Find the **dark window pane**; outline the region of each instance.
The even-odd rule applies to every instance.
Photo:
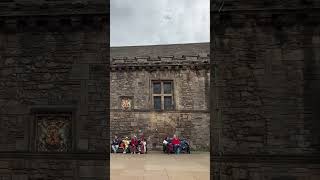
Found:
[[[164,94],[171,94],[172,92],[172,83],[170,82],[164,82]]]
[[[164,99],[164,109],[167,110],[172,109],[172,97],[170,96],[165,96]]]
[[[153,93],[156,94],[160,94],[161,92],[161,83],[160,82],[157,82],[153,83]]]
[[[159,96],[154,96],[154,109],[159,110],[161,110],[161,97]]]

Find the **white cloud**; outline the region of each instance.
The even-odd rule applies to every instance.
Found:
[[[111,4],[110,8],[111,14],[111,46],[123,46],[140,45],[185,43],[200,42],[209,42],[210,26],[210,19],[209,0],[111,0]]]

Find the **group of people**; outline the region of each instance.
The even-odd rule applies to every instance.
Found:
[[[136,135],[133,135],[130,140],[128,137],[126,137],[122,139],[115,136],[111,144],[112,149],[112,153],[122,153],[127,154],[125,153],[138,154],[145,154],[147,151],[147,145],[143,135],[139,138],[138,139]],[[190,153],[190,147],[188,142],[184,139],[180,140],[177,135],[173,135],[171,139],[168,135],[163,141],[163,152],[170,154],[171,153],[180,154],[180,152]]]
[[[125,154],[126,153],[138,154],[142,154],[146,153],[147,149],[146,148],[146,142],[143,135],[142,135],[139,140],[136,135],[133,135],[130,141],[128,137],[126,137],[122,139],[115,136],[111,144],[113,154],[114,153],[116,153],[121,152]]]
[[[169,153],[173,153],[178,154],[182,151],[187,152],[185,153],[190,153],[190,148],[189,143],[185,140],[180,140],[177,135],[173,135],[173,138],[168,137],[168,136],[164,139],[163,144],[163,152]]]

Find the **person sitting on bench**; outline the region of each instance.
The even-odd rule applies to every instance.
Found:
[[[122,139],[120,138],[117,140],[119,141],[119,145],[118,148],[117,153],[123,153],[125,150],[125,145]]]
[[[112,142],[112,145],[111,146],[114,153],[118,153],[117,152],[119,145],[119,140],[117,136],[114,136],[114,138]]]
[[[163,150],[164,154],[166,152],[168,152],[168,148],[167,148],[170,140],[169,136],[168,136],[164,138],[163,143]]]
[[[174,150],[175,153],[178,154],[180,153],[180,141],[178,137],[176,136],[178,135],[174,135],[172,141],[173,146]]]
[[[146,152],[146,141],[144,139],[144,135],[142,134],[140,138],[140,141],[139,146],[140,144],[139,148],[139,152],[143,154],[147,153]]]
[[[123,153],[125,154],[126,153],[129,151],[130,151],[129,146],[130,142],[128,137],[125,137],[123,141],[124,145],[125,145]]]
[[[130,147],[130,152],[133,154],[137,153],[138,143],[138,141],[136,135],[135,135],[131,138]]]

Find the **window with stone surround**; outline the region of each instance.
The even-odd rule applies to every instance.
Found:
[[[152,97],[153,109],[156,110],[172,110],[174,109],[173,94],[173,81],[169,80],[166,80],[162,81],[152,81]]]

